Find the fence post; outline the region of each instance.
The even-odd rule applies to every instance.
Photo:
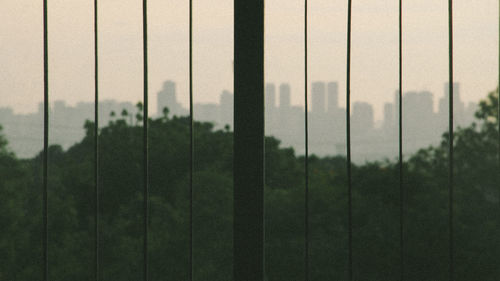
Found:
[[[264,0],[234,0],[234,7],[234,147],[234,243],[234,281],[264,281]]]

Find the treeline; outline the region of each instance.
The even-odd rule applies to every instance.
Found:
[[[449,280],[449,222],[448,135],[444,133],[441,145],[424,149],[405,159],[403,179],[404,193],[401,201],[399,185],[399,168],[396,159],[353,166],[352,210],[353,264],[354,280],[381,281],[400,280],[401,261],[404,266],[405,280]],[[455,280],[499,280],[500,272],[497,261],[500,256],[500,219],[498,145],[497,95],[491,92],[480,106],[475,125],[457,130],[455,135],[453,239],[454,244]],[[143,169],[141,115],[133,123],[125,111],[100,130],[99,181],[100,190],[99,253],[101,280],[142,280],[143,201],[142,195]],[[184,117],[169,117],[166,109],[164,116],[150,121],[150,246],[150,280],[188,280],[189,266],[189,119]],[[94,122],[85,122],[86,137],[66,151],[54,144],[49,150],[49,280],[92,280],[94,270]],[[228,129],[215,131],[212,124],[195,122],[194,209],[194,280],[209,281],[232,280],[232,162],[233,134]],[[42,253],[42,153],[33,159],[21,160],[9,151],[5,138],[0,136],[0,280],[40,280]],[[266,274],[268,280],[304,280],[304,157],[295,155],[293,149],[280,147],[280,141],[269,136],[266,140]],[[342,157],[319,158],[312,155],[309,159],[310,175],[310,280],[347,280],[348,260],[347,182],[346,159]],[[403,223],[403,248],[400,247],[400,219]]]

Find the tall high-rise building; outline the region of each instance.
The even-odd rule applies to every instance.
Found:
[[[185,113],[181,105],[177,102],[176,95],[176,86],[175,82],[169,80],[164,82],[162,90],[158,93],[157,98],[157,115],[162,115],[165,107],[167,107],[169,111],[169,116],[173,116],[175,115],[179,116]]]
[[[399,99],[400,91],[398,90],[397,89],[394,93],[394,98],[393,103],[395,110],[395,114],[396,112],[397,111],[399,111]],[[397,110],[396,109],[397,107]]]
[[[352,116],[351,118],[353,126],[354,131],[359,134],[363,134],[374,128],[374,114],[372,105],[366,102],[355,102],[352,107]]]
[[[276,87],[274,83],[267,83],[265,86],[265,124],[266,122],[265,131],[266,135],[270,135],[274,131],[280,126],[279,117],[277,113],[276,100]]]
[[[312,85],[312,94],[311,92],[312,100],[312,113],[317,114],[321,114],[325,113],[325,83],[323,82],[313,82]]]
[[[441,131],[436,129],[433,125],[436,124],[436,115],[434,112],[433,94],[428,91],[416,92],[418,91],[411,91],[405,93],[403,97],[403,136],[405,139],[405,143],[408,147],[417,146],[426,139],[434,139],[436,133],[441,133]]]
[[[453,86],[453,92],[454,90],[453,101],[454,113],[456,114],[460,114],[462,113],[464,109],[464,105],[462,101],[461,102],[460,91],[460,84],[454,81]],[[449,82],[444,83],[444,97],[440,99],[439,104],[439,114],[443,116],[447,116],[449,113]]]
[[[418,92],[414,91],[410,91],[405,93],[403,97],[403,109],[404,113],[408,118],[417,122],[421,122],[422,118],[426,118],[431,117],[434,113],[434,109],[433,96],[431,92],[427,91]]]
[[[327,109],[329,113],[335,113],[338,109],[339,108],[338,103],[338,83],[336,82],[329,82],[327,85],[327,93],[328,105]]]
[[[453,85],[454,89],[453,98],[453,112],[454,116],[455,126],[465,125],[464,114],[465,116],[465,104],[461,101],[460,92],[460,84],[456,82]],[[442,129],[446,129],[448,125],[449,109],[449,84],[448,82],[444,84],[444,97],[439,100],[439,109],[438,113],[439,117],[439,121],[442,125],[441,124]]]
[[[393,104],[389,103],[385,103],[384,106],[384,111],[383,128],[386,129],[392,129],[394,126],[394,119],[395,115],[394,112],[394,108]]]
[[[280,93],[279,92],[280,97],[279,104],[280,108],[283,109],[290,108],[291,104],[291,91],[290,86],[288,83],[285,83],[281,84],[279,89]]]
[[[276,106],[276,88],[274,83],[267,83],[265,87],[265,105],[266,111],[270,110],[274,110],[274,109]]]

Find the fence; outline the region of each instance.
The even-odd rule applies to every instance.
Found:
[[[234,87],[235,91],[234,102],[234,279],[243,281],[265,280],[264,251],[264,96],[264,0],[249,1],[234,0]],[[143,280],[149,280],[148,258],[149,232],[149,177],[148,76],[147,0],[143,0],[143,53],[144,81],[143,100],[144,104],[143,125],[143,233]],[[44,0],[43,22],[44,28],[44,134],[43,169],[43,280],[49,280],[48,238],[49,234],[48,197],[49,115],[49,89],[47,4],[48,0]],[[346,124],[348,199],[348,279],[353,281],[352,172],[351,149],[351,92],[351,50],[352,0],[348,0],[346,83]],[[405,256],[403,251],[406,242],[404,238],[405,221],[405,192],[403,160],[403,114],[404,110],[402,101],[403,77],[403,1],[399,0],[399,140],[399,215],[400,279],[405,280]],[[95,193],[94,266],[95,280],[99,280],[100,263],[99,258],[99,236],[101,232],[99,221],[100,198],[99,165],[99,126],[98,121],[99,91],[98,24],[97,9],[98,1],[94,0],[95,80],[94,177]],[[308,95],[308,43],[307,39],[308,5],[307,0],[304,4],[305,26],[304,33],[305,39],[304,69],[305,87],[305,116],[304,201],[304,262],[305,279],[309,280],[309,245],[310,239],[309,222]],[[448,187],[448,250],[449,280],[454,280],[455,267],[454,256],[454,143],[454,94],[449,94],[449,100]],[[190,224],[189,232],[190,248],[189,261],[190,267],[189,280],[193,279],[193,177],[194,155],[193,95],[192,49],[193,45],[192,34],[192,0],[189,0],[189,44],[190,150]],[[448,0],[449,76],[449,93],[454,92],[453,55],[453,0]]]

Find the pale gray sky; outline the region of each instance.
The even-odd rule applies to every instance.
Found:
[[[398,0],[353,0],[352,101],[367,101],[375,105],[376,117],[380,117],[383,103],[392,101],[398,84],[397,68]],[[17,0],[3,2],[0,14],[0,106],[13,106],[17,112],[34,112],[43,95],[42,17],[42,1]],[[93,99],[93,0],[49,0],[50,100],[64,99],[70,104]],[[138,101],[142,98],[142,0],[101,0],[99,9],[100,25],[100,89],[102,99],[112,99]],[[465,101],[477,101],[496,87],[498,74],[498,0],[473,1],[467,0],[455,0],[455,80],[461,83],[462,96]],[[443,94],[443,85],[447,80],[447,47],[447,0],[406,0],[404,6],[404,90],[429,90],[434,93],[435,103]],[[233,27],[232,0],[194,0],[194,86],[195,102],[217,102],[222,89],[232,89]],[[188,1],[149,0],[150,87],[152,112],[156,112],[156,93],[165,79],[177,80],[180,100],[186,104],[188,87]],[[290,82],[292,86],[292,103],[301,104],[303,100],[303,0],[267,0],[266,5],[266,78],[268,82]],[[342,105],[345,101],[346,22],[347,0],[309,0],[309,80],[334,80],[339,82]]]

